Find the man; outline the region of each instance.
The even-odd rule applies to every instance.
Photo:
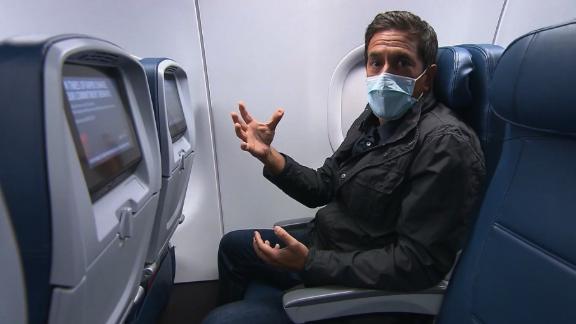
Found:
[[[239,105],[241,117],[232,112],[236,134],[241,141],[241,149],[250,153],[264,164],[264,176],[290,196],[309,207],[321,207],[306,231],[289,233],[278,226],[271,230],[229,232],[222,240],[219,253],[221,296],[223,302],[237,302],[214,312],[207,321],[218,321],[218,313],[241,314],[242,310],[252,314],[239,317],[254,323],[266,319],[258,316],[275,316],[275,322],[287,321],[281,307],[280,293],[264,300],[255,299],[246,290],[249,283],[258,280],[285,289],[302,282],[307,285],[321,285],[332,284],[400,291],[412,291],[433,287],[449,272],[464,241],[480,195],[485,170],[483,157],[478,140],[473,131],[456,117],[449,108],[436,101],[432,90],[436,67],[437,37],[431,26],[410,12],[392,11],[377,15],[366,30],[365,39],[366,84],[369,105],[351,127],[339,149],[317,171],[305,167],[271,147],[275,130],[284,113],[279,108],[268,123],[261,123],[252,118],[243,104]]]

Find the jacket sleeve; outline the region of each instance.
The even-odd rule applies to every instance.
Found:
[[[408,191],[403,197],[396,230],[397,238],[391,245],[373,249],[345,252],[311,249],[302,274],[305,284],[312,285],[341,284],[358,287],[408,291],[428,288],[438,283],[449,271],[465,239],[481,191],[484,172],[484,164],[482,155],[471,147],[469,141],[457,133],[445,133],[441,135],[429,134],[421,148],[415,157],[407,175]]]
[[[264,167],[263,174],[266,178],[291,197],[308,207],[313,208],[327,204],[332,199],[334,192],[333,175],[336,169],[335,163],[333,158],[327,158],[323,166],[316,170],[301,165],[285,154],[282,154],[286,162],[285,166],[281,173],[277,175],[273,175]]]
[[[370,110],[367,105],[364,111],[353,123],[349,129],[345,138],[338,148],[331,157],[327,158],[321,168],[315,170],[301,165],[287,155],[283,154],[286,164],[282,172],[277,175],[272,175],[265,167],[263,170],[263,175],[284,192],[294,199],[308,207],[313,208],[325,205],[333,198],[336,185],[334,177],[338,169],[338,161],[342,161],[345,157],[358,137],[358,129],[361,123],[371,114]]]

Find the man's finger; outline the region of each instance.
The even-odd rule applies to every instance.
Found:
[[[259,232],[257,231],[254,232],[254,237],[255,241],[258,246],[259,249],[261,250],[266,247],[268,246],[269,248],[269,245],[266,245],[266,244],[262,238]]]
[[[251,148],[245,141],[243,144],[242,142],[240,146],[241,150],[249,152],[251,152]]]
[[[256,243],[259,249],[267,258],[272,260],[272,261],[276,262],[277,252],[270,244],[269,240],[264,241],[261,237],[259,232],[255,230],[255,237]]]
[[[284,114],[284,113],[283,109],[280,108],[275,111],[275,112],[272,116],[270,122],[269,120],[268,125],[271,130],[275,130],[278,124],[282,118]]]
[[[263,254],[266,259],[275,264],[279,264],[278,255],[279,250],[277,250],[270,246],[264,243],[257,243],[259,251]]]
[[[256,240],[257,239],[253,239],[253,248],[257,256],[261,259],[266,263],[268,264],[272,264],[272,261],[268,259],[269,258],[265,256],[260,249]]]
[[[248,124],[252,122],[253,120],[252,116],[249,114],[243,102],[239,102],[239,107],[240,113],[244,121]]]
[[[247,135],[245,131],[243,131],[241,126],[239,123],[235,123],[237,124],[234,124],[235,130],[235,132],[238,138],[245,142],[247,142]]]
[[[236,124],[240,124],[242,128],[242,130],[246,130],[247,129],[247,125],[242,121],[236,112],[232,112],[230,113],[233,123]]]
[[[295,238],[291,236],[288,232],[281,227],[279,226],[274,226],[274,231],[275,235],[279,238],[288,246],[293,245],[299,243]]]
[[[259,233],[256,230],[254,233],[253,242],[253,246],[256,253],[260,258],[266,261],[267,261],[267,259],[263,254],[261,250],[259,245],[262,240]]]
[[[274,254],[270,254],[271,247],[265,244],[260,235],[259,232],[255,231],[255,234],[253,240],[253,246],[256,253],[262,260],[271,265],[276,266],[280,266],[280,264],[275,260],[275,256]]]

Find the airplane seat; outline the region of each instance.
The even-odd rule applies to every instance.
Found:
[[[434,93],[438,101],[449,107],[461,117],[472,107],[473,91],[470,80],[474,67],[470,53],[464,48],[454,46],[438,47],[436,63],[437,67],[437,73],[434,82]]]
[[[27,310],[25,298],[25,289],[19,249],[17,245],[14,231],[6,207],[1,188],[0,190],[0,264],[2,267],[2,274],[0,277],[0,303],[0,323],[27,323]]]
[[[152,105],[144,70],[138,61],[120,47],[106,41],[83,35],[62,35],[53,37],[15,37],[0,43],[0,97],[2,109],[0,121],[0,181],[21,254],[26,290],[29,323],[118,323],[124,320],[142,289],[139,285],[157,205],[161,181],[160,155]]]
[[[480,141],[486,159],[487,179],[491,178],[500,155],[501,144],[501,140],[504,129],[502,121],[494,116],[488,97],[488,88],[498,61],[504,50],[505,49],[497,45],[487,44],[464,44],[458,46],[466,49],[471,55],[474,66],[474,70],[470,76],[471,88],[473,88],[472,97],[473,95],[472,106],[468,109],[462,111],[462,118],[466,122],[474,129]]]
[[[162,171],[162,185],[157,213],[150,246],[146,260],[146,264],[152,264],[160,258],[166,250],[170,239],[179,223],[185,221],[182,212],[184,201],[195,153],[194,125],[191,110],[191,102],[186,71],[174,61],[166,58],[147,58],[140,60],[146,72],[148,82],[150,87],[160,148]]]
[[[316,287],[306,288],[300,286],[285,292],[283,299],[284,307],[292,321],[299,323],[330,318],[370,313],[397,312],[428,314],[434,315],[438,313],[448,281],[444,280],[436,286],[419,292],[403,293],[369,289],[360,289],[337,286]],[[459,114],[478,106],[478,97],[473,96],[476,89],[470,79],[474,71],[474,66],[471,54],[465,48],[453,46],[439,48],[437,59],[438,68],[434,91],[439,101],[450,107]],[[293,221],[289,221],[285,224],[297,226]],[[255,288],[249,286],[249,291],[253,294]]]
[[[183,206],[195,153],[194,127],[191,102],[186,72],[181,66],[171,59],[163,58],[145,58],[140,61],[145,69],[154,109],[160,149],[162,172],[162,186],[160,191],[158,209],[156,213],[150,243],[147,254],[143,277],[143,286],[147,288],[142,303],[135,307],[128,322],[141,323],[155,323],[168,302],[173,284],[175,273],[175,251],[169,242],[179,224],[184,221]]]
[[[468,244],[455,271],[438,319],[439,324],[514,323],[550,323],[561,324],[576,323],[575,301],[576,279],[576,218],[574,212],[576,204],[576,101],[572,93],[576,71],[576,20],[566,23],[544,28],[528,33],[511,43],[501,57],[495,71],[490,88],[490,99],[495,114],[505,125],[501,155]]]

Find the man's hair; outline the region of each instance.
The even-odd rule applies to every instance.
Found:
[[[417,42],[418,54],[424,63],[424,68],[435,63],[438,46],[437,36],[434,30],[428,23],[412,13],[405,11],[387,11],[389,12],[379,13],[369,25],[366,30],[365,36],[364,59],[367,64],[368,46],[371,39],[378,32],[389,30],[396,30],[409,33]]]

